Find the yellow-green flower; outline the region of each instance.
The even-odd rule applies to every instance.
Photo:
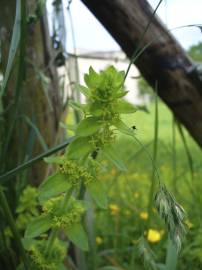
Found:
[[[161,233],[158,231],[153,229],[149,229],[148,232],[147,236],[147,240],[152,243],[156,243],[160,241],[161,239]]]
[[[119,214],[120,209],[118,205],[114,204],[110,204],[109,206],[110,212],[111,210],[111,215],[115,215],[114,216]]]
[[[99,236],[97,236],[96,239],[96,243],[97,245],[101,245],[103,242],[103,238],[102,238]]]
[[[193,228],[194,224],[193,226],[193,222],[192,224],[189,220],[185,220],[185,223],[189,229]]]
[[[148,213],[146,212],[141,212],[140,214],[140,218],[144,220],[147,220],[148,218]]]
[[[137,198],[135,199],[139,198],[139,193],[138,192],[134,192],[134,198]]]

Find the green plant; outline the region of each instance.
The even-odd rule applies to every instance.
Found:
[[[88,238],[83,227],[83,216],[90,206],[85,202],[84,196],[87,191],[99,208],[106,209],[108,205],[106,191],[102,181],[99,176],[103,169],[101,159],[106,158],[121,171],[127,171],[126,167],[114,146],[118,132],[128,135],[135,139],[134,130],[126,125],[122,120],[122,114],[130,114],[136,111],[135,107],[122,98],[128,93],[124,88],[124,72],[119,72],[112,66],[97,74],[92,67],[89,70],[89,74],[85,74],[85,80],[87,87],[79,85],[77,89],[86,95],[86,104],[80,104],[72,101],[71,106],[81,111],[84,117],[75,128],[75,136],[66,149],[64,155],[46,157],[45,161],[56,166],[56,172],[47,178],[40,186],[38,191],[28,187],[24,192],[19,202],[17,224],[18,229],[26,229],[23,241],[24,248],[27,250],[30,259],[29,263],[31,268],[38,269],[61,269],[67,250],[66,240],[68,240],[72,242],[82,250],[86,252],[89,248]],[[160,185],[160,190],[156,196],[156,204],[160,214],[168,224],[168,228],[170,232],[171,238],[179,248],[182,235],[176,235],[183,223],[184,216],[179,211],[181,208],[163,185],[159,181]],[[31,206],[27,197],[33,197]],[[63,241],[59,240],[62,232],[64,234]],[[154,163],[154,175],[156,172],[156,168]],[[28,225],[24,221],[27,216]],[[37,211],[40,207],[42,211]],[[176,225],[176,220],[180,221]],[[96,266],[91,265],[92,269]],[[38,202],[35,201],[38,196]],[[172,212],[176,209],[177,212]]]
[[[83,112],[84,118],[77,126],[75,130],[75,138],[68,146],[63,156],[45,158],[45,162],[57,165],[57,171],[43,182],[39,188],[39,203],[42,208],[42,213],[29,223],[25,233],[24,243],[34,243],[26,247],[32,258],[32,264],[43,269],[46,260],[46,265],[52,265],[52,269],[57,269],[62,262],[63,256],[60,261],[52,261],[53,256],[51,255],[54,250],[53,246],[58,241],[58,246],[60,242],[58,238],[59,233],[62,229],[67,238],[80,248],[84,250],[88,250],[88,240],[82,225],[82,216],[87,208],[83,200],[86,189],[89,192],[97,205],[102,208],[107,208],[107,202],[106,193],[102,182],[99,178],[99,173],[102,168],[100,163],[96,159],[104,156],[112,162],[120,170],[125,171],[126,168],[113,146],[118,130],[129,135],[133,135],[133,130],[127,127],[121,119],[121,114],[126,114],[135,112],[136,108],[132,105],[121,98],[127,94],[123,85],[125,72],[119,72],[112,66],[98,74],[90,67],[89,74],[85,74],[85,80],[87,87],[82,86],[78,86],[79,91],[85,94],[87,102],[86,104],[80,104],[72,102],[72,106],[77,108]],[[43,254],[41,259],[35,254]]]
[[[104,169],[101,160],[106,158],[121,171],[127,171],[126,167],[115,148],[115,143],[118,132],[131,136],[141,145],[134,135],[134,130],[126,125],[122,119],[122,114],[129,114],[135,112],[136,108],[122,99],[127,93],[123,84],[131,65],[144,50],[138,46],[126,73],[116,71],[115,67],[110,67],[98,74],[91,67],[85,77],[86,87],[78,85],[78,90],[86,96],[87,104],[81,104],[71,101],[71,106],[82,113],[85,118],[77,126],[71,127],[75,132],[75,137],[31,160],[0,177],[1,180],[6,180],[13,175],[28,167],[35,162],[63,148],[69,143],[64,155],[55,157],[49,157],[44,160],[55,168],[56,172],[45,180],[40,186],[38,191],[29,187],[25,189],[20,199],[17,210],[16,227],[2,190],[1,199],[4,205],[1,210],[7,219],[11,229],[9,237],[15,239],[25,263],[25,269],[64,269],[63,263],[66,257],[69,242],[73,243],[84,251],[90,249],[91,255],[95,254],[94,242],[91,224],[87,224],[87,230],[92,232],[86,236],[84,225],[84,217],[90,215],[92,204],[86,203],[85,194],[89,194],[100,209],[107,209],[106,189],[100,176]],[[176,230],[184,228],[184,214],[181,208],[159,179],[159,191],[156,196],[157,208],[168,225],[172,240],[176,238]],[[147,244],[143,244],[140,252],[151,267],[157,267],[154,261],[149,262],[151,253]],[[156,164],[156,158],[153,157],[153,182],[157,173]],[[151,206],[155,188],[151,188],[151,193],[149,207],[151,213]],[[18,231],[26,230],[23,241],[21,241]],[[113,213],[120,212],[119,207],[111,205]],[[96,262],[92,260],[91,269],[97,268]],[[141,38],[143,38],[151,22],[150,20]],[[30,205],[28,198],[32,198],[34,203]],[[114,267],[106,267],[102,269],[118,269]],[[130,262],[133,270],[133,255]],[[181,241],[181,233],[179,237],[177,244]],[[46,145],[40,140],[45,150]],[[158,146],[154,146],[154,153]],[[143,146],[150,158],[147,149]],[[139,242],[140,247],[144,240]],[[33,122],[27,121],[31,126]],[[118,243],[114,240],[116,248]],[[19,269],[24,267],[21,263]],[[29,266],[27,267],[27,255]],[[38,133],[37,127],[34,132]],[[28,254],[24,253],[25,248]],[[157,133],[155,139],[157,143]]]

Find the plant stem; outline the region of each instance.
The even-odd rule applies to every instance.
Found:
[[[154,136],[153,154],[153,161],[155,165],[156,163],[157,158],[158,140],[158,102],[157,89],[157,85],[156,83],[155,100],[155,119]],[[153,168],[151,180],[151,185],[149,194],[148,209],[148,218],[147,227],[149,227],[151,219],[152,212],[153,198],[155,187],[155,169]]]
[[[181,125],[177,120],[177,127],[183,143],[184,147],[187,157],[188,163],[190,170],[191,179],[193,180],[194,172],[193,161],[192,156],[187,143],[183,130]]]
[[[175,122],[175,118],[173,115],[172,124],[172,161],[173,177],[173,188],[175,193],[177,193],[177,180],[176,178],[177,174],[176,153],[176,135]]]
[[[12,232],[15,240],[22,257],[22,258],[25,268],[26,269],[28,270],[28,263],[26,254],[23,246],[21,241],[19,233],[15,224],[15,222],[10,209],[9,205],[7,201],[7,199],[2,189],[2,187],[0,187],[0,202],[6,218]]]
[[[133,54],[131,58],[131,60],[126,71],[124,81],[125,81],[127,77],[132,64],[135,62],[137,54],[141,51],[141,44],[151,24],[156,13],[156,12],[163,0],[160,0],[157,5],[151,16],[151,17],[140,38],[140,40],[138,44],[137,45],[136,49],[135,49]]]
[[[58,230],[59,229],[55,228],[51,231],[51,233],[49,237],[45,252],[46,255],[48,259],[49,255],[50,256],[54,242],[57,236]],[[61,205],[61,210],[65,207],[69,200],[71,196],[73,189],[72,187],[70,190],[66,192],[64,200]]]
[[[52,230],[48,240],[45,252],[45,254],[47,257],[48,258],[50,256],[52,248],[53,245],[58,232],[58,228],[57,230],[56,228]]]

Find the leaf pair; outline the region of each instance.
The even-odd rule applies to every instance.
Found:
[[[29,224],[25,233],[24,243],[29,247],[29,243],[33,243],[34,242],[30,239],[37,237],[46,232],[51,228],[51,221],[49,217],[45,216],[40,216],[33,221]],[[72,227],[66,228],[64,230],[65,234],[66,234],[70,241],[83,250],[86,251],[88,250],[88,239],[85,231],[80,223],[76,223],[71,226]]]

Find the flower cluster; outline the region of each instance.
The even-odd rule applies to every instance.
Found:
[[[100,148],[105,145],[111,143],[115,140],[115,136],[114,131],[111,127],[112,122],[121,117],[117,109],[117,105],[120,98],[124,96],[127,92],[125,91],[123,86],[124,80],[124,72],[118,72],[114,67],[110,66],[99,74],[95,72],[91,67],[89,70],[89,74],[85,74],[85,82],[89,89],[90,94],[87,98],[89,106],[89,115],[97,117],[102,121],[102,126],[97,133],[93,135],[91,141],[96,148]]]
[[[46,251],[47,241],[43,240],[41,240],[35,241],[30,250],[30,255],[31,259],[32,269],[39,270],[55,270],[59,269],[65,257],[66,253],[66,248],[64,244],[60,241],[56,239],[53,244],[53,248],[51,250],[51,254],[49,254],[48,258],[44,251],[45,249]]]
[[[78,89],[86,96],[87,104],[78,107],[83,110],[85,117],[78,125],[76,131],[76,135],[82,137],[88,137],[88,141],[92,147],[90,148],[95,151],[114,142],[116,135],[115,130],[120,128],[121,114],[126,114],[135,112],[136,108],[131,104],[127,102],[122,99],[127,93],[124,88],[124,78],[125,74],[123,71],[119,72],[113,66],[109,66],[109,67],[99,73],[99,74],[94,71],[92,67],[89,68],[89,74],[85,74],[84,79],[87,87],[82,86],[78,86]],[[123,123],[121,123],[123,129]]]
[[[43,215],[48,216],[49,216],[51,221],[52,221],[52,227],[53,227],[62,228],[60,227],[66,228],[70,227],[73,224],[79,223],[81,221],[81,217],[84,212],[85,212],[85,208],[83,204],[72,197],[70,199],[67,206],[62,207],[64,199],[63,195],[56,197],[49,200],[44,203],[43,207],[43,211],[44,211]]]
[[[29,223],[30,222],[37,216],[39,215],[38,204],[37,200],[38,192],[37,188],[29,186],[27,186],[23,191],[21,196],[20,197],[18,206],[16,210],[16,211],[18,215],[16,220],[16,224],[19,230],[24,230]]]
[[[81,179],[86,186],[89,182],[93,181],[93,179],[92,175],[88,172],[86,168],[82,166],[71,160],[66,160],[65,159],[61,165],[60,163],[59,170],[61,173],[66,175],[68,180],[71,184],[72,185],[77,185],[80,183]]]
[[[98,130],[100,131],[96,133],[90,137],[89,142],[94,150],[101,149],[106,145],[110,144],[115,141],[115,135],[114,130],[115,129],[111,128],[111,125],[105,122],[106,123],[103,123],[102,129]]]
[[[16,211],[18,212],[16,213],[21,213],[26,211],[30,211],[33,213],[31,214],[36,214],[36,208],[38,203],[37,200],[38,192],[37,188],[31,187],[32,186],[27,186],[23,191],[21,196],[20,197],[18,206]]]

